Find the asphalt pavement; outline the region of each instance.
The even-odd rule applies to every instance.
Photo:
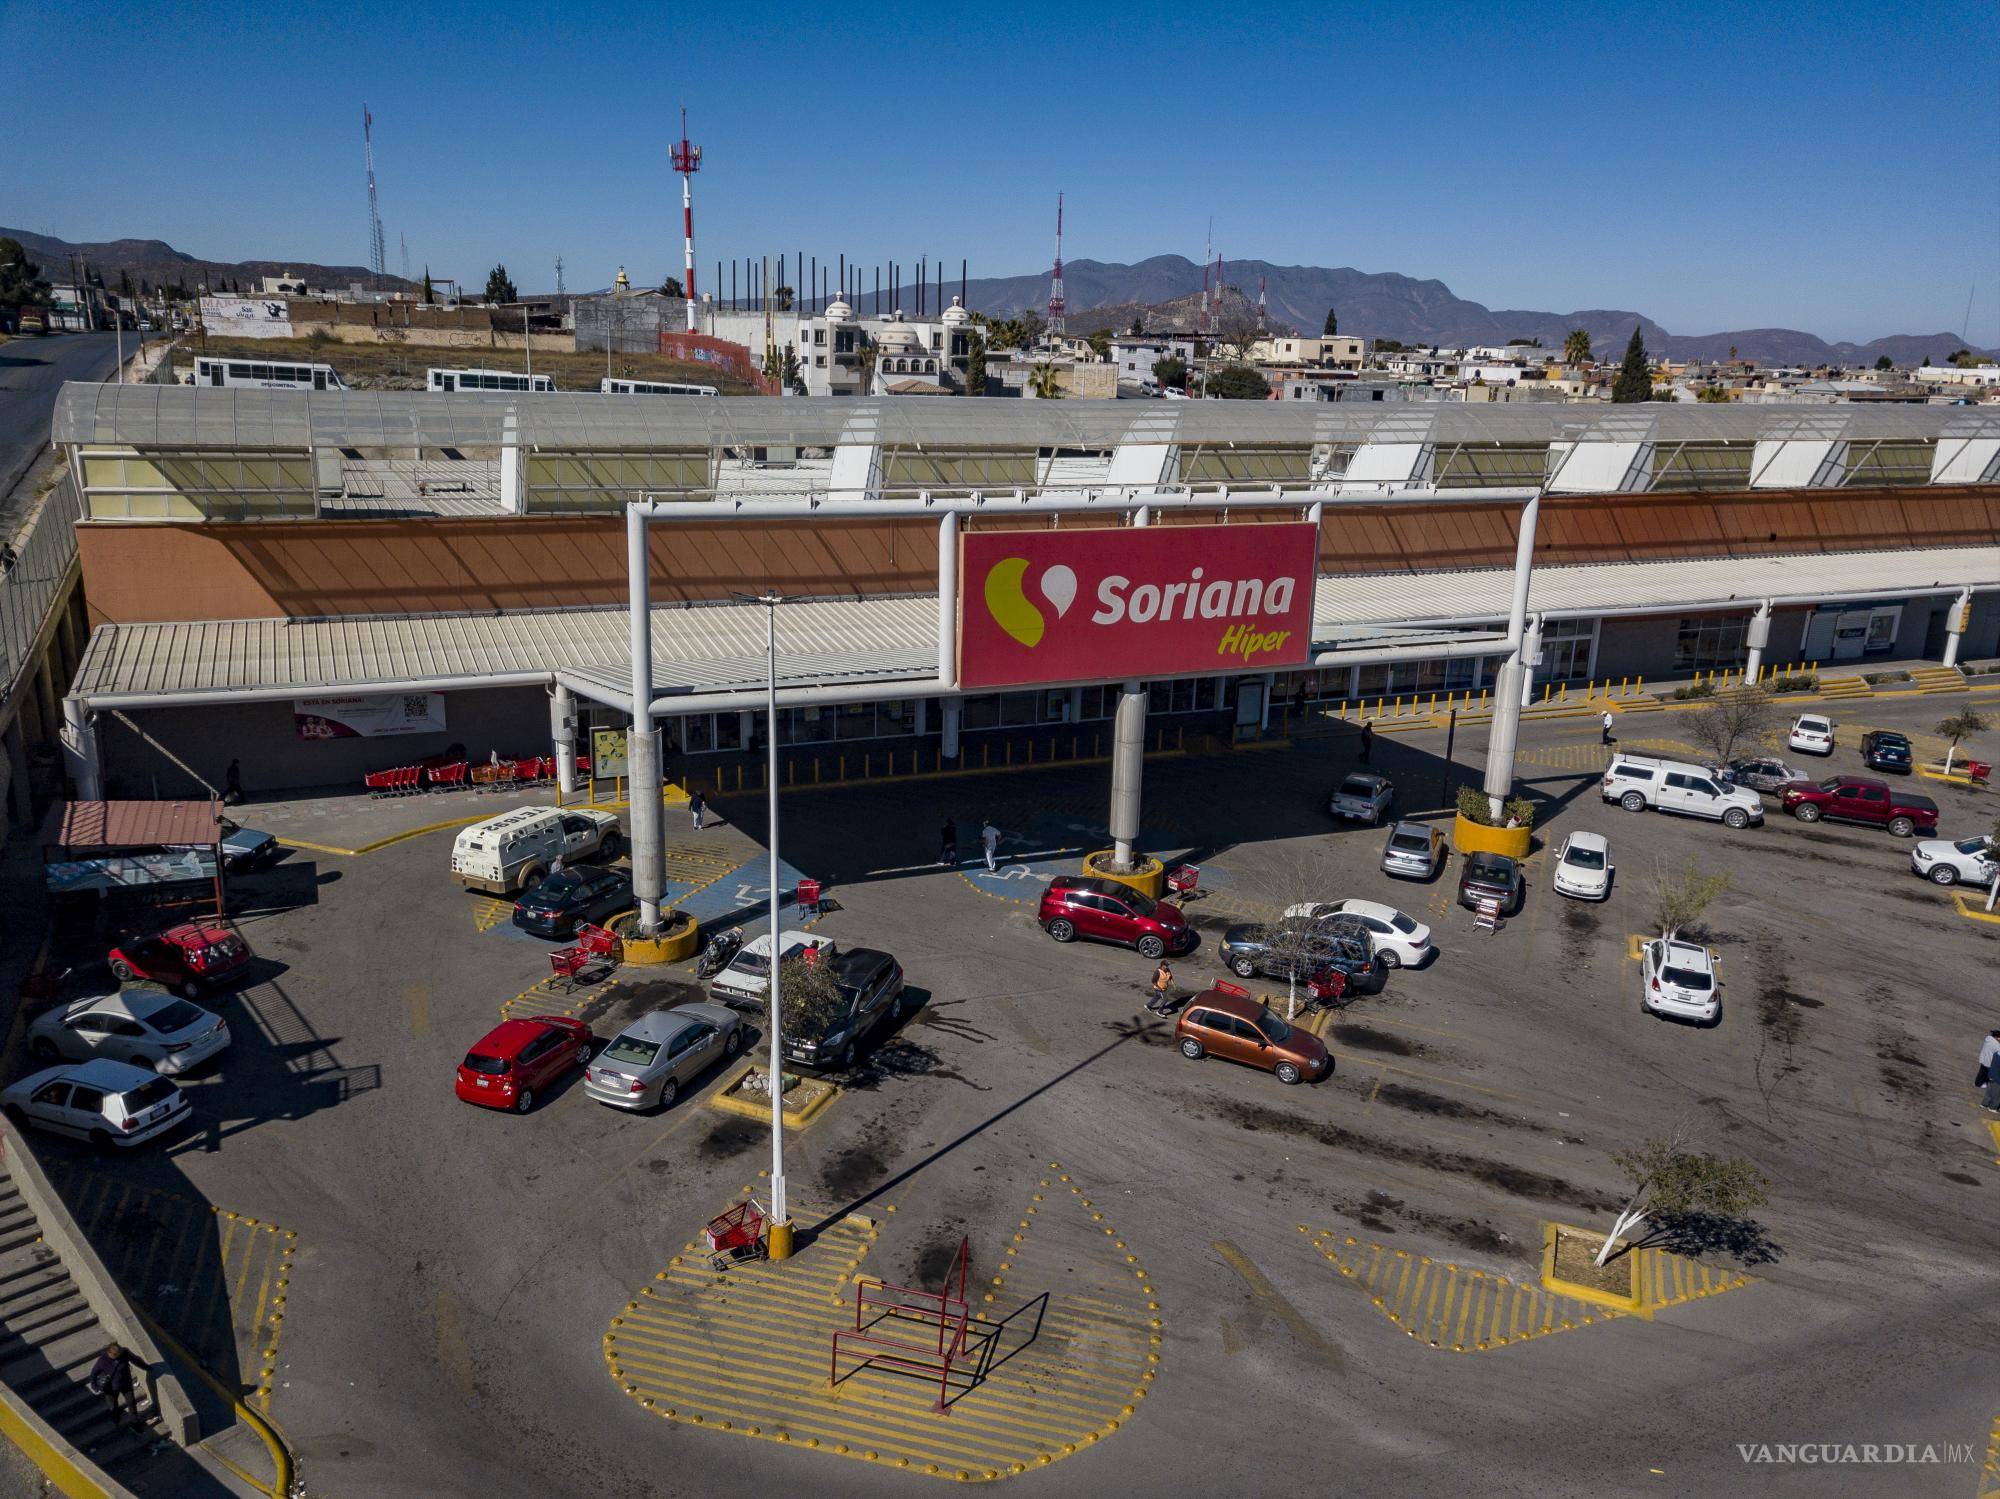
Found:
[[[108,379],[117,361],[118,337],[110,332],[17,338],[0,345],[0,529],[12,528],[31,498],[25,485],[16,493],[15,482],[49,449],[52,413],[62,383]],[[126,332],[123,345],[128,358],[140,347],[141,334]]]

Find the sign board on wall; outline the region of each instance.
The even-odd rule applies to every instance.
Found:
[[[215,335],[251,338],[291,338],[295,336],[287,299],[280,297],[227,297],[205,296],[200,299],[201,316],[206,330]]]
[[[401,694],[357,695],[294,699],[295,732],[303,740],[328,740],[355,737],[385,737],[445,731],[447,725],[443,691]]]
[[[1309,660],[1318,528],[1307,523],[963,533],[961,540],[960,686],[972,689],[1064,682],[1281,669],[1301,665]]]
[[[597,727],[592,730],[591,747],[591,774],[594,779],[611,779],[627,775],[628,738],[626,729],[613,727]]]

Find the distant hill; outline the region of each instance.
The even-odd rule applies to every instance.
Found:
[[[1640,312],[1592,308],[1564,313],[1493,309],[1457,296],[1442,281],[1344,268],[1275,265],[1255,260],[1225,261],[1225,284],[1254,304],[1261,277],[1272,322],[1317,335],[1329,308],[1336,309],[1341,332],[1371,339],[1391,338],[1418,345],[1499,345],[1518,338],[1539,339],[1544,347],[1559,349],[1571,328],[1587,329],[1599,358],[1618,356],[1636,325],[1650,352],[1677,359],[1722,359],[1734,348],[1739,356],[1774,363],[1868,365],[1883,353],[1904,366],[1930,356],[1941,361],[1963,345],[1955,334],[1895,335],[1864,343],[1830,342],[1797,329],[1757,328],[1696,335],[1673,335]],[[1133,314],[1200,295],[1203,268],[1181,256],[1156,256],[1131,265],[1082,260],[1065,263],[1065,288],[1072,331],[1129,326]],[[1049,276],[1038,274],[976,280],[968,284],[968,305],[988,314],[1009,315],[1046,306]]]
[[[16,239],[51,281],[67,280],[73,262],[80,261],[103,278],[105,285],[116,290],[121,272],[129,273],[135,286],[143,279],[150,288],[180,284],[193,294],[203,283],[215,288],[223,279],[255,287],[264,276],[292,275],[314,286],[341,288],[373,280],[368,267],[324,265],[296,260],[212,261],[189,255],[160,240],[123,239],[109,242],[73,243],[17,229],[0,228],[0,236]],[[384,275],[384,289],[415,289],[410,282]]]

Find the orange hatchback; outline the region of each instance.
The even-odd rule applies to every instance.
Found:
[[[1181,1053],[1192,1061],[1212,1055],[1274,1072],[1281,1083],[1292,1084],[1319,1079],[1332,1071],[1332,1060],[1320,1038],[1284,1020],[1244,989],[1231,983],[1220,983],[1189,1000],[1176,1025],[1176,1040]]]

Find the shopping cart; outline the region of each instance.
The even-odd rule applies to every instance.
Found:
[[[1200,896],[1200,871],[1197,866],[1178,865],[1168,869],[1165,874],[1165,883],[1176,899],[1184,901]]]
[[[704,1229],[704,1240],[708,1248],[711,1267],[722,1272],[732,1265],[764,1258],[767,1254],[764,1239],[765,1213],[755,1199],[748,1199],[709,1222]]]
[[[815,917],[821,914],[823,895],[822,884],[820,880],[801,877],[796,883],[795,904],[798,915]]]

